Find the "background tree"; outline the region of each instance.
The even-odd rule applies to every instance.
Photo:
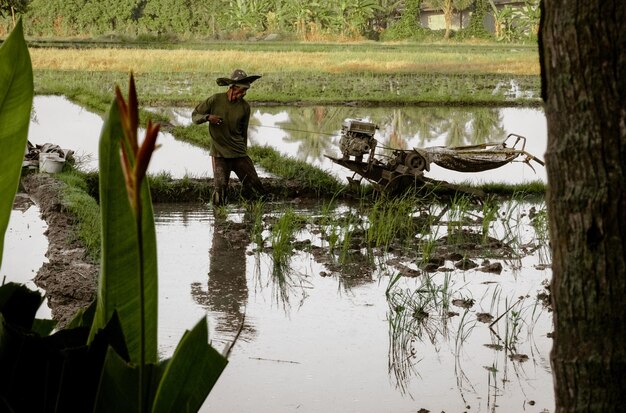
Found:
[[[390,23],[390,27],[383,32],[383,40],[393,40],[400,39],[419,38],[424,33],[424,29],[421,27],[420,16],[420,11],[422,0],[406,0],[404,9],[402,12],[398,11],[399,19],[394,23]],[[395,13],[389,16],[393,17]]]
[[[400,0],[378,0],[378,6],[374,12],[374,15],[372,23],[372,29],[376,32],[381,32],[393,24],[402,14],[401,9],[405,4],[405,2]],[[415,3],[415,0],[410,0],[406,3]]]
[[[191,31],[192,16],[188,1],[164,0],[148,0],[143,11],[142,21],[144,26],[152,33],[161,36],[166,34],[183,35],[188,35]]]
[[[358,36],[366,34],[371,26],[376,11],[379,7],[376,1],[372,0],[343,0],[336,3],[337,12],[340,34],[346,36]]]
[[[441,10],[444,16],[445,26],[445,31],[444,38],[447,39],[450,37],[453,16],[455,10],[459,11],[463,10],[472,4],[472,0],[427,0],[426,3]]]
[[[497,40],[512,41],[517,37],[517,32],[515,22],[517,15],[516,11],[509,5],[505,5],[504,7],[500,8],[496,6],[493,0],[489,0],[492,10],[492,15],[494,19],[494,24],[495,36]]]
[[[491,37],[491,34],[485,29],[484,20],[488,10],[489,10],[489,6],[487,0],[473,0],[471,7],[472,12],[468,26],[464,31],[464,35],[468,37],[472,37],[485,38]]]
[[[114,33],[116,34],[129,33],[133,24],[133,18],[139,5],[137,1],[119,0],[110,0],[105,2],[94,0],[86,2],[75,17],[79,27],[87,29],[92,34],[99,34]]]
[[[526,0],[525,5],[521,9],[517,10],[517,20],[516,22],[522,35],[532,39],[536,40],[539,27],[540,13],[539,0]]]
[[[11,16],[14,27],[16,23],[16,15],[25,13],[27,11],[29,0],[0,0],[0,16]]]
[[[33,34],[41,36],[70,36],[87,33],[87,28],[81,26],[78,22],[78,17],[85,6],[86,0],[32,0],[29,9],[28,15],[30,23],[27,27],[29,34]]]
[[[191,17],[190,26],[194,34],[201,36],[206,36],[213,39],[216,39],[220,37],[225,27],[223,19],[223,11],[224,9],[222,0],[188,0]]]
[[[626,289],[626,105],[626,32],[622,27],[626,17],[626,3],[622,0],[580,0],[574,5],[565,0],[544,0],[540,34],[540,57],[542,72],[542,85],[548,128],[548,143],[546,158],[549,187],[547,198],[553,256],[552,302],[554,309],[555,334],[551,360],[554,375],[557,412],[623,412],[626,395],[626,308],[622,303]]]

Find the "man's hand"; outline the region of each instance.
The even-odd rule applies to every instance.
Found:
[[[223,121],[221,117],[214,115],[210,114],[208,115],[207,116],[207,121],[212,124],[217,125],[221,125]]]

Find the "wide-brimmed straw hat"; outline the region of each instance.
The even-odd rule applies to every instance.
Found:
[[[260,75],[252,75],[248,76],[245,71],[236,68],[233,72],[230,78],[220,77],[216,81],[219,86],[227,86],[234,85],[242,87],[250,87],[250,84],[261,77]]]

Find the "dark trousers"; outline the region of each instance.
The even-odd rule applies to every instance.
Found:
[[[214,191],[212,199],[214,206],[218,206],[226,204],[226,196],[231,172],[235,172],[241,183],[243,188],[243,195],[250,197],[261,196],[264,192],[263,186],[252,161],[249,156],[234,158],[225,158],[212,156],[212,162],[214,178]]]

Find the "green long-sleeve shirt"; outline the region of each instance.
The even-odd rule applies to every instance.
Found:
[[[233,102],[229,101],[226,93],[218,93],[211,96],[206,100],[197,105],[192,114],[192,121],[196,124],[206,123],[208,114],[219,116],[223,121],[221,125],[209,124],[209,132],[211,137],[210,154],[217,157],[232,158],[247,156],[247,133],[250,115],[250,105],[243,99]]]

